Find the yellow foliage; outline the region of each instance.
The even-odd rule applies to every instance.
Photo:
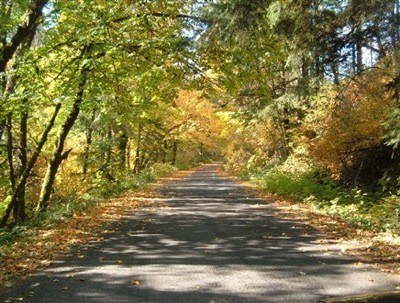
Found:
[[[264,167],[270,163],[281,158],[282,137],[280,128],[273,119],[258,120],[245,124],[231,118],[231,125],[226,137],[230,138],[229,144],[225,152],[225,156],[227,161],[229,170],[237,172],[259,167],[260,168]]]
[[[175,132],[180,139],[184,141],[189,141],[201,144],[205,146],[212,147],[216,144],[221,137],[221,133],[224,128],[222,119],[216,114],[216,110],[213,104],[208,100],[201,97],[201,92],[195,91],[180,91],[177,98],[174,100],[175,108],[175,112],[171,117],[170,125],[176,125],[177,127]]]
[[[341,178],[344,170],[352,165],[355,159],[355,153],[365,151],[383,144],[383,133],[384,129],[382,125],[388,114],[396,106],[385,86],[389,80],[382,72],[376,71],[368,75],[349,80],[340,87],[329,85],[323,87],[320,91],[311,101],[310,110],[303,125],[303,132],[308,138],[306,140],[311,157],[333,172],[336,177]]]

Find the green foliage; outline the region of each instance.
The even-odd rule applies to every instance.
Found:
[[[389,114],[386,120],[383,124],[385,128],[385,133],[386,133],[384,137],[386,139],[386,143],[391,146],[392,146],[397,149],[399,147],[400,141],[400,109],[396,108]]]
[[[150,167],[143,170],[139,174],[129,173],[123,174],[113,180],[108,179],[103,174],[98,174],[93,181],[93,185],[91,189],[84,197],[107,198],[119,195],[129,191],[133,191],[138,189],[144,187],[157,179],[165,176],[172,173],[177,168],[169,164],[156,163]]]
[[[16,241],[17,241],[25,237],[29,237],[33,232],[32,226],[15,226],[11,229],[8,229],[4,228],[0,229],[0,246],[3,246],[10,245]]]
[[[253,174],[251,180],[255,182],[262,188],[277,195],[288,198],[293,200],[311,204],[321,211],[327,214],[338,217],[356,226],[377,231],[382,231],[399,235],[400,231],[399,217],[400,211],[400,198],[397,196],[391,196],[387,197],[374,193],[365,192],[359,189],[349,189],[341,186],[330,178],[328,173],[321,170],[311,170],[300,172],[287,171],[287,166],[283,165],[277,165],[267,170]]]
[[[260,173],[252,177],[256,182],[269,191],[276,194],[286,196],[292,199],[303,201],[310,201],[314,199],[317,201],[332,201],[338,199],[343,203],[348,203],[349,201],[346,193],[340,191],[340,187],[336,185],[333,181],[326,178],[319,178],[319,176],[323,174],[316,172],[307,172],[296,174],[280,171],[275,167],[266,172]]]
[[[370,218],[375,226],[380,226],[383,230],[388,231],[395,233],[400,234],[400,197],[397,195],[390,195],[390,196],[382,198],[379,202],[374,204],[369,211]]]

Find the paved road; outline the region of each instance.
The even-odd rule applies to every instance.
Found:
[[[221,303],[250,302],[254,303],[269,302],[315,302],[331,296],[341,296],[395,289],[400,283],[399,279],[361,265],[355,266],[356,260],[342,255],[335,245],[321,242],[322,235],[305,224],[273,217],[277,210],[272,203],[268,204],[245,191],[240,185],[216,174],[217,165],[207,165],[190,177],[169,186],[163,193],[168,206],[157,211],[145,210],[131,214],[116,232],[108,235],[104,242],[91,244],[84,254],[59,260],[54,266],[28,279],[12,290],[11,296],[18,297],[24,296],[24,302],[126,302],[149,303]]]

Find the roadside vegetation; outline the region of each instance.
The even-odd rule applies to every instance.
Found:
[[[128,175],[121,178],[116,182],[98,182],[93,185],[93,188],[80,195],[73,191],[69,192],[69,195],[64,197],[58,197],[51,206],[46,214],[33,215],[25,224],[16,225],[0,230],[0,255],[11,248],[16,241],[24,241],[30,237],[37,234],[40,230],[47,229],[51,229],[61,222],[67,222],[73,218],[79,216],[102,203],[106,203],[111,198],[115,198],[123,194],[127,194],[142,190],[148,185],[160,178],[170,175],[178,169],[170,164],[160,164],[144,170],[137,174]]]

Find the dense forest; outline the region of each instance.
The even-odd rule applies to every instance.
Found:
[[[362,226],[394,233],[400,232],[400,153],[400,51],[400,1],[396,0],[263,0],[119,1],[0,0],[0,185],[0,226],[8,228],[46,218],[51,212],[68,213],[73,206],[99,196],[109,196],[137,186],[176,167],[186,168],[209,161],[223,161],[226,170],[252,180],[270,192],[315,205],[331,214],[340,216]]]

